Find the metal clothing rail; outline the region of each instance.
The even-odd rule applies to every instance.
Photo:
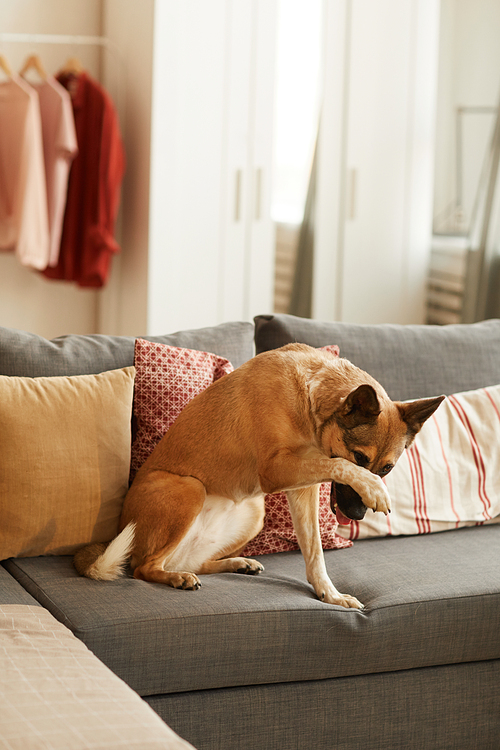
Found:
[[[49,44],[75,46],[91,46],[100,47],[107,51],[117,64],[117,68],[118,72],[115,78],[115,98],[120,116],[123,117],[123,101],[124,97],[123,88],[123,83],[121,78],[122,60],[120,49],[116,42],[107,37],[98,35],[49,34],[41,33],[26,33],[0,32],[0,45],[4,43],[33,44]]]
[[[94,35],[81,35],[43,34],[21,33],[0,32],[0,42],[24,43],[33,44],[43,43],[54,44],[107,46],[112,47],[116,46],[113,41],[106,37]]]

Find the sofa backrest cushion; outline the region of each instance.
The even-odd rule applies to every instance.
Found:
[[[382,384],[391,398],[402,400],[454,393],[499,384],[500,380],[500,320],[491,320],[473,324],[456,324],[444,326],[382,324],[376,325],[365,325],[334,322],[323,322],[282,314],[257,316],[255,320],[255,337],[257,354],[293,342],[305,343],[315,347],[336,343],[340,348],[340,354],[368,373]]]
[[[0,375],[36,377],[47,376],[93,374],[133,366],[135,337],[99,335],[82,335],[72,334],[48,340],[38,335],[13,329],[0,327]],[[236,367],[252,357],[254,353],[253,335],[255,329],[250,322],[230,322],[216,326],[159,336],[143,336],[146,340],[187,348],[210,352],[226,358]]]

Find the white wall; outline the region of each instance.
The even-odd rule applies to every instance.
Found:
[[[118,60],[110,58],[103,72],[103,82],[111,90],[115,90],[126,153],[127,163],[123,185],[121,211],[118,230],[122,253],[115,258],[112,278],[100,301],[100,330],[119,335],[146,335],[148,326],[147,313],[150,189],[152,70],[153,51],[154,0],[106,0],[103,15],[103,34],[115,43],[119,51]]]
[[[97,331],[99,312],[99,293],[93,290],[83,290],[64,282],[48,280],[40,274],[24,267],[9,253],[0,253],[0,325],[36,332],[49,338],[64,333],[87,333]],[[101,33],[101,0],[0,0],[0,33],[70,34],[97,35]],[[78,56],[92,75],[99,75],[99,52],[96,48],[0,42],[0,51],[4,54],[13,70],[19,70],[28,54],[39,54],[47,71],[54,74],[70,56]]]

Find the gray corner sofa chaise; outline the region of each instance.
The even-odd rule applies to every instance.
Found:
[[[427,750],[498,750],[500,746],[500,524],[428,534],[358,540],[351,548],[325,551],[326,565],[337,587],[356,595],[367,606],[362,612],[320,603],[307,582],[299,550],[260,557],[266,571],[257,577],[222,574],[205,577],[200,592],[184,592],[126,577],[106,584],[78,577],[69,555],[4,559],[0,567],[0,612],[40,612],[81,641],[109,671],[130,687],[180,736],[200,750]],[[324,323],[282,315],[257,316],[254,324],[234,323],[158,337],[159,342],[212,352],[228,358],[236,367],[256,353],[297,340],[315,346],[338,344],[343,355],[378,379],[395,400],[455,393],[500,383],[500,321],[442,327]],[[0,375],[30,377],[94,373],[133,365],[135,340],[126,337],[69,335],[50,342],[32,334],[0,328]],[[142,747],[133,732],[134,723],[146,726],[152,715],[134,703],[137,719],[128,721],[130,743],[102,744],[87,744],[44,744],[42,727],[38,744],[8,743],[7,729],[14,736],[15,715],[8,712],[9,724],[0,719],[0,747]],[[146,747],[182,747],[182,741],[172,736],[154,739]],[[43,726],[47,735],[58,716],[54,710]],[[11,641],[0,631],[0,655]],[[0,675],[0,684],[8,694],[8,672]]]

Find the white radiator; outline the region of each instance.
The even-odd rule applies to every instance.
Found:
[[[441,325],[451,323],[460,323],[461,319],[465,281],[468,244],[468,238],[463,236],[441,235],[433,235],[427,289],[427,308],[426,323]]]

